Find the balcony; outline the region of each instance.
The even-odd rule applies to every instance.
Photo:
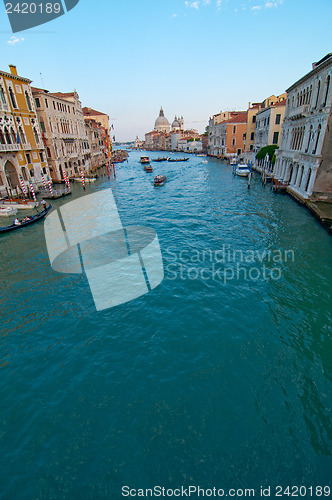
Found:
[[[309,115],[310,106],[308,105],[303,105],[295,108],[290,109],[288,114],[288,118],[293,121],[296,120],[303,118],[304,118]]]
[[[30,150],[31,150],[31,144],[29,143],[25,143],[27,144],[22,144],[20,147],[18,144],[19,148],[19,149]]]

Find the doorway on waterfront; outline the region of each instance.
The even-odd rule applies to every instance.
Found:
[[[8,184],[11,189],[16,189],[17,186],[19,186],[19,180],[17,172],[14,165],[9,161],[7,161],[4,168],[5,173]]]
[[[292,164],[291,163],[289,170],[289,172],[287,182],[290,183],[293,175],[293,170],[294,168]]]

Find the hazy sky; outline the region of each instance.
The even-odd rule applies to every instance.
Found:
[[[80,0],[79,4],[64,16],[42,26],[13,35],[2,2],[0,9],[1,70],[8,71],[8,64],[15,64],[20,75],[34,80],[32,85],[44,87],[50,91],[78,91],[83,105],[108,113],[115,128],[116,140],[133,140],[137,134],[144,139],[144,133],[152,130],[162,104],[167,118],[172,122],[175,114],[184,116],[185,126],[203,131],[210,116],[222,110],[247,109],[249,102],[261,101],[270,94],[281,94],[299,78],[311,70],[311,64],[332,51],[331,23],[332,17],[332,0],[193,0]]]

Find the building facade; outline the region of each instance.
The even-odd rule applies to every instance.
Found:
[[[74,177],[80,175],[80,170],[89,171],[91,167],[90,156],[90,151],[87,133],[85,129],[84,119],[81,104],[77,93],[51,93],[46,90],[36,88],[32,88],[33,95],[40,126],[47,154],[47,158],[53,182],[60,182],[64,180],[64,173],[67,173],[69,177]]]
[[[0,71],[0,192],[1,196],[12,195],[18,195],[28,189],[31,182],[35,189],[43,183],[42,175],[49,176],[50,174],[47,163],[45,149],[37,116],[30,84],[31,80],[19,76],[15,66],[11,65],[9,73]]]
[[[262,148],[269,145],[279,146],[281,137],[281,131],[285,113],[287,98],[284,93],[282,96],[279,96],[277,102],[274,102],[267,106],[262,105],[262,108],[256,113],[256,126],[253,152],[256,153]]]
[[[287,91],[288,95],[287,105],[282,130],[280,147],[276,155],[276,163],[274,173],[275,178],[289,185],[288,190],[299,199],[324,200],[332,200],[332,125],[331,121],[332,99],[331,85],[332,71],[332,53],[313,64],[312,70],[291,86]]]

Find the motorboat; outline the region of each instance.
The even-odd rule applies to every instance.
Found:
[[[164,175],[157,175],[154,179],[154,185],[157,186],[162,186],[165,182],[167,179],[168,178]]]
[[[144,166],[144,170],[147,172],[151,172],[153,171],[153,167],[149,164],[148,164]]]
[[[237,159],[238,158],[234,157],[230,160],[230,165],[235,166],[233,165],[237,165]]]
[[[9,206],[5,206],[7,207],[0,207],[0,216],[8,217],[17,213],[18,209],[15,207]]]
[[[148,156],[141,156],[140,159],[140,163],[143,164],[147,164],[151,161],[150,160]]]
[[[248,165],[243,163],[239,163],[236,168],[235,171],[236,175],[243,177],[247,177],[249,175],[250,171],[250,169]]]
[[[89,183],[97,181],[96,180],[96,178],[92,177],[85,177],[84,180],[85,183]],[[78,177],[73,179],[77,182],[83,183],[83,179],[80,177]]]

